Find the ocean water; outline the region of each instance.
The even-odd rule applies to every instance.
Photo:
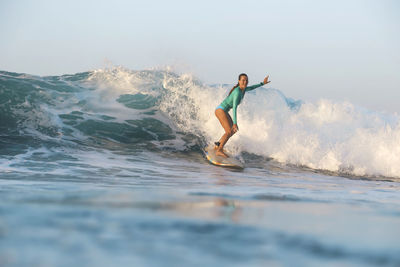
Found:
[[[208,85],[188,74],[179,74],[167,69],[132,71],[120,66],[70,75],[40,77],[26,74],[0,71],[0,266],[316,266],[400,266],[400,115],[372,111],[348,103],[323,99],[314,103],[291,99],[278,90],[264,86],[246,94],[238,112],[239,132],[228,142],[227,149],[246,164],[246,168],[241,171],[210,165],[203,156],[202,148],[220,137],[223,131],[214,115],[214,110],[227,93],[231,85]]]

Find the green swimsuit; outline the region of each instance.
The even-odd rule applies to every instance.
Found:
[[[227,112],[232,108],[233,108],[233,124],[237,124],[237,107],[240,103],[244,96],[245,92],[247,92],[255,89],[259,87],[264,85],[263,81],[261,83],[246,87],[244,91],[241,90],[239,86],[234,89],[230,95],[226,97],[224,101],[216,108],[220,108]]]

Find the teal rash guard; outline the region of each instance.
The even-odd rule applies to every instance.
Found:
[[[265,85],[263,84],[265,83],[261,82],[260,83],[250,86],[246,87],[244,91],[241,90],[239,86],[234,89],[230,95],[226,97],[222,103],[220,105],[224,111],[229,112],[230,109],[233,108],[233,124],[237,124],[237,108],[241,101],[244,97],[245,92],[247,92],[255,89],[259,87]]]

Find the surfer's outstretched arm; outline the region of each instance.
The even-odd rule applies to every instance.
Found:
[[[246,87],[245,91],[247,92],[255,89],[266,84],[270,82],[269,79],[269,75],[268,75],[264,78],[263,82],[261,82],[257,84],[250,86]]]
[[[264,85],[264,83],[262,82],[259,83],[251,86],[246,87],[245,91],[247,92],[255,89]]]

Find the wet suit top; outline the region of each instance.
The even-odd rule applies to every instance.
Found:
[[[233,124],[237,124],[237,107],[240,103],[244,96],[245,92],[247,92],[255,89],[259,87],[265,85],[263,84],[265,83],[261,82],[260,83],[250,86],[246,87],[245,90],[242,91],[239,86],[236,87],[229,96],[228,95],[220,105],[224,111],[229,112],[230,109],[233,108]]]

